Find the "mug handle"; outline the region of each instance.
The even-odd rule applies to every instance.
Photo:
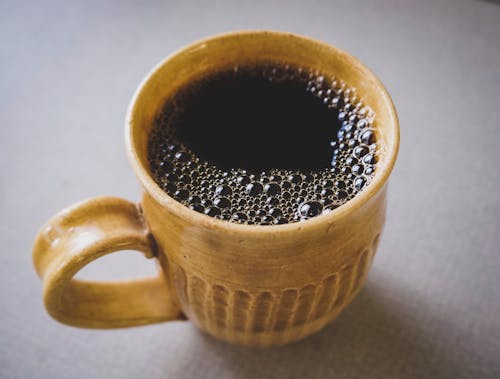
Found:
[[[156,277],[125,281],[109,282],[97,282],[73,279],[74,275],[87,264],[100,257],[119,250],[137,250],[143,252],[148,259],[154,257],[156,248],[153,238],[144,222],[139,206],[126,200],[113,197],[97,197],[74,205],[62,211],[48,221],[36,237],[33,250],[33,260],[37,273],[43,280],[43,297],[45,306],[49,314],[58,321],[70,325],[89,328],[116,328],[149,324],[164,321],[185,319],[175,297],[169,290],[166,279],[161,273]]]

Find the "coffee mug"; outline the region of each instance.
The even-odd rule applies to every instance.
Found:
[[[399,130],[396,112],[389,95],[375,75],[355,58],[337,48],[312,39],[287,33],[264,31],[247,31],[220,35],[197,42],[175,53],[156,66],[140,85],[133,98],[126,118],[126,148],[129,159],[143,189],[143,196],[139,205],[116,197],[99,197],[84,201],[64,210],[49,220],[36,237],[33,253],[34,265],[43,282],[43,296],[45,307],[51,316],[64,324],[90,328],[113,328],[134,326],[172,320],[190,320],[207,333],[228,342],[248,346],[280,345],[305,337],[321,329],[336,317],[361,288],[373,259],[385,220],[387,182],[396,159],[399,142]],[[171,94],[202,72],[250,61],[255,62],[269,60],[285,61],[299,66],[315,68],[347,83],[374,112],[378,151],[378,161],[373,182],[351,200],[329,213],[301,222],[278,225],[244,225],[216,219],[196,212],[181,204],[162,191],[152,178],[147,157],[147,142],[155,117]],[[101,256],[120,250],[138,250],[159,263],[159,276],[137,280],[114,282],[96,282],[72,279],[74,275],[87,264]]]

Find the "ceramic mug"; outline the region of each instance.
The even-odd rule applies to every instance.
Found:
[[[143,197],[139,204],[112,197],[93,198],[65,209],[48,221],[36,238],[33,254],[35,267],[43,282],[43,297],[46,308],[52,317],[68,325],[93,328],[110,328],[134,326],[172,320],[189,319],[201,329],[222,340],[248,346],[268,346],[288,343],[318,331],[335,318],[361,288],[373,259],[385,220],[387,182],[397,156],[399,137],[397,114],[389,95],[379,80],[358,60],[337,48],[309,38],[285,33],[262,31],[250,31],[225,34],[197,42],[175,53],[156,66],[140,85],[131,102],[126,121],[126,147],[129,159],[143,189]],[[170,95],[199,74],[218,67],[269,59],[314,68],[334,76],[356,89],[359,96],[374,112],[378,151],[378,161],[373,182],[351,200],[329,213],[302,222],[268,226],[238,224],[216,219],[191,210],[170,197],[155,183],[148,166],[147,143],[154,119]],[[72,279],[74,275],[89,262],[114,251],[135,249],[158,261],[160,269],[158,277],[116,282],[95,282]]]

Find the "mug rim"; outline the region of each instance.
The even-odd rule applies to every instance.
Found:
[[[322,225],[331,225],[361,207],[377,194],[385,185],[395,164],[399,148],[399,141],[400,137],[398,117],[392,100],[386,88],[374,73],[360,61],[350,54],[328,43],[309,37],[287,32],[264,30],[243,30],[222,33],[204,38],[184,46],[170,54],[153,67],[143,79],[135,91],[130,102],[126,115],[125,130],[125,142],[128,159],[143,188],[156,202],[187,222],[195,224],[202,224],[210,228],[224,229],[229,232],[238,233],[274,233],[283,233],[296,232],[316,228]],[[282,38],[295,38],[331,51],[340,56],[365,75],[368,75],[378,90],[378,95],[382,97],[389,116],[389,128],[392,138],[388,141],[385,151],[385,159],[377,166],[375,174],[370,184],[351,199],[329,213],[316,216],[304,221],[275,225],[241,224],[215,218],[195,211],[179,202],[162,190],[149,173],[142,163],[134,143],[133,133],[134,127],[134,115],[138,98],[146,88],[154,83],[152,79],[156,73],[173,58],[215,40],[244,36],[249,37],[271,35]]]

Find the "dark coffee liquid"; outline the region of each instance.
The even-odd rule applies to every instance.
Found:
[[[291,80],[292,78],[277,78],[270,80],[260,67],[215,73],[206,79],[193,83],[178,99],[182,104],[182,109],[175,127],[179,137],[200,158],[222,169],[240,168],[258,172],[269,169],[314,170],[330,167],[332,156],[330,142],[336,137],[341,124],[337,114],[324,105],[320,97],[313,96],[305,90],[306,84],[303,80]]]
[[[310,71],[274,63],[234,67],[213,71],[183,87],[167,102],[156,120],[149,142],[149,158],[151,170],[156,181],[167,193],[192,209],[217,218],[248,224],[276,224],[299,221],[330,211],[347,201],[368,184],[374,174],[376,155],[375,133],[371,126],[373,114],[353,95],[353,91],[337,82]]]

